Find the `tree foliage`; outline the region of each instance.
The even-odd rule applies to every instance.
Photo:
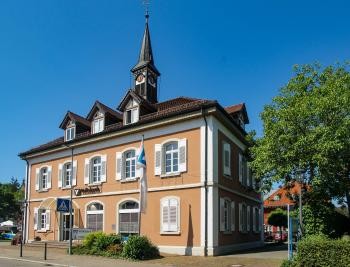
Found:
[[[279,208],[271,212],[268,218],[268,224],[271,225],[278,227],[287,227],[288,223],[287,215],[285,211]]]
[[[350,199],[350,74],[348,64],[329,66],[324,68],[317,64],[312,65],[296,66],[294,75],[273,100],[271,104],[265,106],[261,116],[264,128],[263,136],[254,140],[252,136],[248,138],[253,145],[250,150],[252,160],[251,165],[256,177],[260,177],[263,189],[268,189],[275,182],[286,182],[296,178],[298,170],[303,170],[303,182],[312,186],[312,190],[305,199],[337,199],[340,203],[345,201],[349,209]]]
[[[9,183],[0,184],[0,217],[4,220],[8,220],[19,221],[21,217],[21,203],[24,199],[24,189],[23,182],[21,185],[16,178],[12,178]]]

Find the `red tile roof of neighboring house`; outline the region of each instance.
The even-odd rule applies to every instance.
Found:
[[[230,114],[240,111],[244,108],[244,104],[242,103],[234,105],[226,107],[225,106],[225,110]]]
[[[264,208],[269,208],[286,207],[288,203],[290,205],[295,205],[295,201],[293,200],[293,196],[294,194],[294,198],[299,195],[300,189],[300,184],[296,182],[292,182],[291,186],[285,186],[281,188],[280,188],[270,195],[264,202]]]

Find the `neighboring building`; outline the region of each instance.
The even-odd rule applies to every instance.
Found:
[[[27,160],[27,198],[25,241],[32,241],[37,235],[43,240],[68,240],[69,214],[56,212],[56,198],[69,198],[71,185],[74,187],[73,206],[74,211],[73,222],[75,228],[86,228],[124,235],[139,234],[139,169],[135,167],[137,151],[143,135],[146,154],[148,183],[147,210],[141,217],[141,234],[146,235],[158,246],[161,252],[194,255],[215,255],[234,250],[259,246],[262,242],[262,202],[259,194],[255,190],[255,183],[248,168],[245,155],[247,147],[244,128],[248,121],[245,105],[239,104],[224,108],[216,101],[183,97],[158,102],[157,91],[159,72],[155,66],[151,45],[148,22],[148,15],[138,62],[131,71],[134,78],[134,87],[127,91],[116,111],[97,101],[85,118],[68,111],[59,127],[63,130],[62,137],[19,154],[22,159]]]
[[[298,201],[300,190],[300,184],[296,182],[292,182],[289,186],[280,187],[279,189],[275,191],[268,197],[264,201],[264,231],[273,234],[277,233],[281,230],[283,231],[287,230],[283,227],[281,228],[274,226],[268,224],[268,218],[271,212],[279,208],[287,210],[287,205],[291,205],[290,206],[292,210],[297,203],[298,205]]]

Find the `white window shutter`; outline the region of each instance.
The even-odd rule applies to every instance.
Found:
[[[101,182],[106,182],[107,170],[106,168],[107,164],[107,155],[102,155],[101,158]]]
[[[116,180],[121,180],[122,178],[122,174],[123,170],[122,165],[122,153],[120,152],[116,152]]]
[[[37,230],[38,228],[38,209],[36,206],[34,209],[34,230]]]
[[[162,163],[162,148],[160,144],[155,144],[155,175],[161,175],[162,171],[161,169]]]
[[[47,188],[51,188],[52,173],[52,167],[50,166],[49,165],[48,169]]]
[[[134,110],[134,114],[133,115],[134,117],[132,122],[136,122],[139,121],[139,108],[138,108]]]
[[[178,230],[178,203],[177,199],[170,199],[169,202],[169,231],[173,232],[177,232]]]
[[[247,226],[246,228],[248,232],[250,231],[251,219],[251,207],[249,206],[247,206]]]
[[[46,210],[46,230],[50,230],[50,218],[51,220],[50,215],[50,210]]]
[[[239,152],[239,169],[238,167],[239,171],[239,180],[242,184],[243,178],[243,159],[241,154]]]
[[[247,186],[250,187],[251,185],[251,171],[248,165],[247,168]]]
[[[73,171],[72,182],[72,186],[76,186],[77,182],[77,160],[74,160],[73,163]]]
[[[162,201],[162,221],[161,230],[162,232],[166,232],[169,231],[169,200],[167,199]]]
[[[90,170],[90,161],[87,157],[85,160],[84,175],[84,184],[89,184]]]
[[[187,170],[187,139],[181,139],[179,142],[179,171],[182,172],[186,172]]]
[[[38,168],[36,168],[36,174],[35,185],[35,189],[37,192],[40,188],[39,183],[40,185],[40,169]]]
[[[243,228],[243,214],[242,203],[239,203],[239,231],[241,232]]]
[[[231,148],[230,144],[226,143],[224,143],[223,150],[223,157],[224,175],[232,176],[231,175]]]
[[[230,213],[231,217],[230,216],[231,227],[231,231],[235,231],[235,216],[236,218],[235,213],[235,203],[233,200],[231,203],[231,209]]]
[[[58,188],[61,188],[62,187],[62,183],[63,179],[62,180],[63,172],[63,165],[61,162],[58,166]]]
[[[222,198],[220,198],[220,231],[225,231],[225,209],[224,204],[225,200]]]
[[[256,226],[256,207],[253,207],[253,232],[256,232],[257,231]]]

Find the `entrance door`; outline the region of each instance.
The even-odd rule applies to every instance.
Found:
[[[66,241],[69,240],[69,236],[70,222],[70,214],[68,213],[63,213],[61,217],[61,239],[62,241]],[[74,223],[74,214],[72,214],[72,220]]]

